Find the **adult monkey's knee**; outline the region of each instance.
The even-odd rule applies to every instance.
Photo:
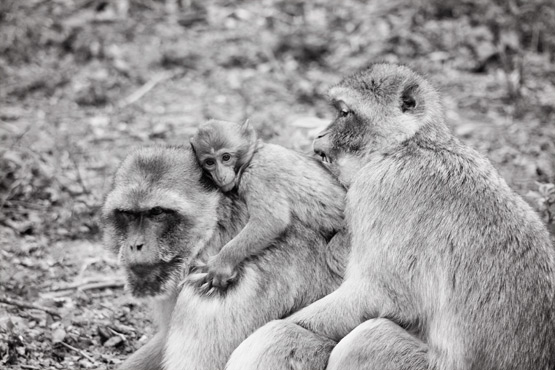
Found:
[[[286,320],[275,320],[259,329],[250,336],[234,351],[227,364],[226,370],[242,370],[246,369],[257,370],[272,370],[309,369],[314,370],[325,369],[329,355],[336,343],[329,339],[322,337]]]
[[[428,350],[427,345],[390,320],[386,319],[373,319],[367,321],[356,328],[348,335],[340,341],[331,353],[327,370],[418,370],[430,369]]]

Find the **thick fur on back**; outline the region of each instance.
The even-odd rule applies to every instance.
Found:
[[[330,237],[343,227],[343,221],[338,218],[343,212],[344,207],[345,191],[318,160],[277,145],[264,143],[259,146],[248,167],[244,170],[238,189],[239,195],[246,196],[245,192],[259,191],[259,194],[248,194],[249,198],[254,197],[264,201],[256,203],[260,207],[266,207],[269,214],[276,210],[275,203],[285,203],[290,206],[284,208],[291,211],[292,222],[298,226],[299,223],[308,228],[316,227],[325,235]],[[322,186],[322,183],[330,181],[336,183],[334,187]],[[249,185],[249,183],[254,181],[261,182],[255,187]],[[285,198],[278,199],[272,197]]]
[[[352,184],[348,194],[347,216],[352,232],[354,249],[348,272],[379,279],[393,295],[391,312],[380,312],[383,317],[391,315],[400,322],[410,324],[439,353],[448,352],[458,354],[457,358],[438,356],[438,368],[499,369],[529,369],[554,367],[555,345],[555,254],[544,226],[528,205],[511,191],[488,161],[472,150],[453,140],[437,144],[417,135],[394,150],[372,155]]]
[[[302,181],[292,181],[288,185],[292,194],[301,193],[303,201],[313,205],[309,215],[303,204],[294,222],[275,242],[260,255],[249,259],[243,264],[241,278],[225,292],[209,296],[201,293],[193,286],[186,284],[179,289],[177,276],[167,282],[159,297],[154,297],[155,317],[161,328],[153,340],[121,366],[126,369],[157,368],[156,363],[161,357],[165,369],[223,369],[230,354],[248,335],[268,321],[284,317],[333,291],[342,279],[350,246],[347,233],[339,233],[328,246],[330,226],[339,231],[342,225],[345,190],[319,163],[307,157],[290,153],[285,149],[275,149],[283,154],[281,168],[293,167],[310,187],[299,188]],[[184,217],[186,228],[175,230],[168,224],[168,234],[179,233],[178,242],[166,244],[162,237],[158,242],[160,259],[181,256],[183,261],[181,274],[186,274],[190,260],[198,254],[213,255],[242,229],[248,220],[248,209],[242,197],[235,195],[224,195],[215,188],[203,185],[202,174],[191,149],[159,147],[141,149],[133,153],[124,161],[115,177],[114,188],[108,196],[104,209],[107,244],[116,251],[121,247],[124,236],[110,220],[110,214],[117,210],[149,209],[156,206],[174,210]],[[269,180],[277,169],[270,163],[260,161],[254,170],[265,171]]]
[[[379,280],[390,300],[378,315],[390,318],[414,330],[437,355],[437,367],[443,369],[530,369],[555,367],[555,252],[545,227],[532,209],[508,187],[489,161],[451,136],[446,129],[435,89],[408,68],[388,65],[376,65],[360,77],[362,81],[380,83],[387,88],[364,89],[375,97],[364,96],[366,116],[381,107],[381,99],[398,99],[408,92],[416,103],[414,111],[405,113],[396,108],[386,108],[364,130],[389,133],[391,137],[358,151],[362,167],[354,176],[348,192],[346,211],[347,221],[353,236],[353,252],[347,273]],[[348,78],[338,88],[352,88],[354,82]]]
[[[487,159],[453,138],[446,128],[438,94],[427,81],[407,67],[377,63],[366,70],[349,77],[330,90],[330,98],[338,113],[333,122],[315,139],[314,149],[348,189],[345,213],[352,244],[345,280],[337,290],[284,320],[265,325],[239,346],[228,363],[228,370],[262,369],[273,370],[289,369],[292,362],[304,369],[341,369],[512,370],[555,369],[555,249],[540,218],[503,180]],[[330,354],[328,347],[337,345]]]
[[[284,234],[260,255],[247,260],[243,265],[241,278],[224,293],[211,296],[201,295],[191,286],[185,285],[180,293],[172,319],[165,354],[166,369],[222,369],[232,351],[254,330],[270,320],[285,317],[334,290],[340,283],[349,247],[347,234],[339,234],[339,243],[334,243],[332,248],[326,245],[331,235],[321,232],[323,225],[332,225],[337,229],[343,221],[344,190],[319,163],[283,148],[274,148],[283,156],[279,158],[281,165],[277,168],[267,157],[259,157],[250,171],[265,171],[269,180],[285,167],[290,167],[302,174],[304,183],[292,181],[288,186],[291,193],[302,195],[304,201],[315,206],[308,217],[304,209]],[[203,250],[215,252],[234,236],[246,221],[245,217],[237,218],[232,215],[245,213],[245,204],[240,197],[229,196],[221,197],[217,228]],[[271,208],[271,199],[266,200]]]

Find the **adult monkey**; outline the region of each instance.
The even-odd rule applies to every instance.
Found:
[[[151,298],[155,321],[159,328],[154,337],[121,365],[120,370],[193,369],[222,369],[233,349],[253,331],[270,320],[284,317],[329,293],[338,286],[342,278],[349,246],[344,233],[336,234],[328,245],[332,233],[322,233],[320,225],[310,225],[296,220],[262,253],[243,262],[238,280],[224,292],[212,295],[202,294],[196,287],[186,284],[180,289],[179,284],[187,273],[191,260],[196,257],[203,259],[214,254],[243,228],[248,218],[247,209],[239,197],[225,196],[202,177],[202,172],[191,149],[159,147],[141,149],[126,157],[115,175],[113,189],[107,196],[102,212],[106,243],[119,257],[126,271],[128,289],[137,297]],[[320,200],[321,206],[310,210],[325,217],[328,225],[334,220],[340,229],[343,224],[344,189],[316,159],[299,156],[296,160],[305,163],[304,177],[291,176],[290,190],[306,185],[310,196]]]
[[[428,82],[404,66],[377,64],[344,80],[329,93],[339,115],[314,142],[314,148],[348,188],[346,208],[347,223],[353,243],[344,283],[334,292],[284,320],[270,323],[258,330],[236,349],[228,364],[227,370],[321,369],[329,358],[327,369],[415,369],[461,370],[465,369],[512,370],[555,369],[555,252],[545,227],[530,207],[511,190],[486,159],[451,136],[445,126],[438,93]],[[339,341],[332,353],[313,350],[318,343],[331,347]]]

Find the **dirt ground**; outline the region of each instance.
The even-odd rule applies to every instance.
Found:
[[[272,0],[252,1],[46,0],[4,0],[0,4],[0,368],[19,369],[111,368],[143,344],[153,332],[145,305],[125,293],[116,258],[103,248],[97,214],[118,162],[134,147],[157,144],[185,145],[197,125],[207,119],[250,120],[265,140],[309,153],[312,138],[332,116],[325,99],[326,89],[346,75],[376,61],[403,62],[429,77],[443,94],[448,123],[456,135],[488,156],[511,185],[541,214],[551,232],[555,235],[555,37],[555,5],[550,1],[384,1],[314,1]]]

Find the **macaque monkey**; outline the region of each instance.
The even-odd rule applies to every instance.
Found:
[[[555,370],[555,250],[545,226],[527,203],[511,189],[487,159],[452,136],[446,127],[439,93],[430,83],[407,67],[388,64],[374,64],[369,68],[346,78],[328,92],[337,117],[314,141],[314,150],[348,189],[345,213],[352,246],[344,282],[334,292],[285,319],[269,323],[254,333],[235,350],[226,366],[227,370],[337,369],[346,370]]]
[[[211,120],[201,126],[198,131],[191,139],[191,145],[204,172],[222,192],[229,196],[237,196],[246,202],[249,218],[245,228],[215,255],[208,259],[206,266],[196,266],[201,272],[190,275],[190,279],[200,285],[204,291],[213,292],[217,289],[224,289],[238,277],[241,263],[250,257],[259,255],[276,241],[293,223],[314,224],[318,216],[321,232],[331,237],[342,227],[334,219],[327,216],[334,214],[340,209],[342,201],[341,196],[331,205],[323,206],[320,201],[312,196],[317,189],[305,182],[307,170],[303,162],[313,160],[308,157],[276,145],[260,142],[253,128],[246,122],[242,124],[215,120]]]
[[[312,224],[296,219],[261,255],[250,258],[243,262],[241,275],[224,294],[207,295],[191,284],[179,285],[190,270],[190,265],[198,255],[213,255],[244,228],[250,217],[245,202],[238,197],[225,195],[214,187],[207,185],[193,152],[190,147],[151,147],[135,150],[120,165],[102,210],[102,221],[105,243],[119,258],[126,275],[126,287],[135,297],[146,299],[152,304],[152,321],[157,324],[157,334],[119,366],[118,370],[222,370],[232,352],[248,335],[268,321],[285,317],[336,289],[342,280],[350,245],[347,235],[343,229],[332,237],[322,232],[322,225],[339,229],[343,224],[343,202],[345,190],[333,176],[316,160],[293,153],[280,158],[284,167],[304,169],[302,180],[290,173],[278,173],[272,162],[258,164],[267,171],[281,177],[290,176],[290,191],[304,194],[306,187],[311,190],[302,203],[292,205],[299,214],[308,206],[319,204],[312,212]]]

